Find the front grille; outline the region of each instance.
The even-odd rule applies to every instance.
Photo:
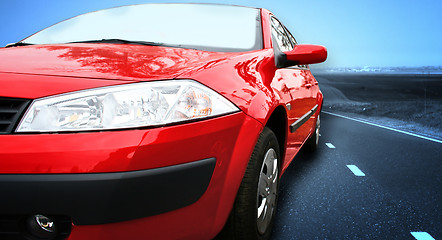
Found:
[[[42,238],[34,237],[33,234],[29,230],[26,223],[26,219],[31,216],[17,215],[0,215],[0,239],[11,240],[29,240],[40,239]],[[49,217],[53,220],[56,227],[56,236],[50,239],[55,240],[64,240],[70,235],[72,227],[72,222],[71,218],[67,216],[56,215]]]
[[[18,240],[23,239],[25,238],[21,237],[21,232],[19,227],[20,217],[16,216],[0,216],[0,236],[3,239]]]
[[[31,100],[26,99],[12,98],[8,98],[0,97],[0,134],[8,134],[12,132],[17,124],[17,122],[22,115]]]

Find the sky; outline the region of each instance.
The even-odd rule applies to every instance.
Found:
[[[0,48],[9,43],[19,41],[35,32],[65,19],[81,14],[106,8],[125,5],[145,3],[178,2],[192,2],[221,3],[266,8],[273,12],[293,34],[299,43],[312,44],[319,44],[327,47],[329,55],[327,62],[318,65],[322,67],[397,67],[442,66],[442,0],[404,0],[398,1],[386,0],[308,0],[228,0],[222,1],[218,0],[178,0],[170,1],[158,0],[154,1],[144,0],[49,0],[42,1],[28,0],[13,1],[7,0],[0,0]]]

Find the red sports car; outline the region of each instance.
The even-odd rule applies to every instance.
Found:
[[[320,123],[319,118],[323,97],[307,64],[324,62],[328,54],[323,46],[298,44],[284,25],[269,10],[236,6],[204,4],[144,4],[107,9],[78,16],[49,27],[17,43],[8,45],[0,50],[0,239],[210,239],[215,237],[231,239],[269,239],[274,219],[280,177],[300,149],[314,150],[318,143]]]

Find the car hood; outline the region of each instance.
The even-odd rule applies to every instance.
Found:
[[[78,44],[38,45],[21,47],[7,48],[0,49],[0,72],[7,73],[36,74],[41,75],[92,78],[115,80],[141,81],[163,79],[173,79],[184,73],[191,71],[199,71],[214,62],[239,53],[221,53],[179,48],[152,46],[133,45],[123,44],[84,43]]]

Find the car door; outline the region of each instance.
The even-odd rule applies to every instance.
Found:
[[[314,125],[314,119],[309,117],[304,117],[315,107],[316,103],[317,85],[316,81],[311,74],[308,66],[302,65],[287,67],[281,67],[276,70],[275,77],[273,83],[279,85],[282,97],[286,105],[288,113],[288,119],[289,131],[287,135],[287,143],[286,160],[289,161],[299,149],[308,136]],[[276,57],[278,52],[284,52],[292,50],[296,44],[295,40],[282,23],[272,16],[271,19],[273,45]]]

